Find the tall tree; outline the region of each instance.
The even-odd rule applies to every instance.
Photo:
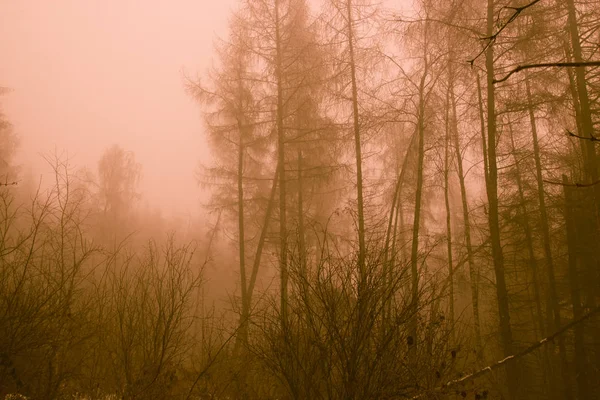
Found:
[[[131,217],[131,212],[135,203],[139,198],[138,187],[141,176],[141,165],[136,162],[134,153],[130,151],[125,150],[118,145],[114,145],[106,149],[98,163],[98,195],[102,212],[106,223],[108,224],[106,233],[112,238],[116,240],[118,232],[118,224],[124,222],[127,218]]]
[[[485,60],[487,83],[487,152],[486,156],[489,170],[486,188],[489,208],[488,217],[493,260],[496,283],[496,291],[499,317],[500,333],[503,351],[505,356],[511,355],[514,350],[508,298],[508,294],[505,276],[504,263],[500,233],[500,225],[498,213],[498,172],[496,148],[497,144],[496,108],[495,77],[495,70],[494,41],[490,39],[485,52]],[[492,38],[495,33],[495,0],[487,0],[486,37]],[[517,383],[518,374],[516,368],[508,368],[507,373],[507,385],[510,398],[516,398],[518,390]]]

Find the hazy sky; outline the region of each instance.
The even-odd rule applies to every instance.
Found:
[[[66,150],[77,165],[86,164],[95,170],[99,158],[104,149],[115,143],[135,152],[137,160],[143,164],[142,192],[151,206],[159,206],[169,213],[174,209],[178,214],[196,210],[201,192],[195,181],[194,172],[200,158],[207,153],[202,137],[202,126],[199,108],[183,90],[183,70],[194,76],[205,71],[210,62],[214,38],[225,35],[228,15],[235,0],[0,0],[0,85],[14,89],[11,93],[0,98],[2,106],[22,140],[18,161],[25,166],[32,165],[36,175],[45,172],[44,163],[39,154],[55,150]]]

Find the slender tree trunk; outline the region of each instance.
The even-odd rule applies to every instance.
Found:
[[[510,356],[513,352],[513,342],[510,318],[508,296],[505,277],[503,253],[501,244],[498,208],[498,177],[496,147],[496,124],[494,74],[494,46],[493,42],[488,45],[486,52],[487,90],[488,136],[488,159],[489,175],[487,185],[487,193],[489,208],[488,216],[495,276],[501,340],[504,356]],[[518,390],[518,374],[515,366],[507,369],[507,386],[510,399],[516,399]],[[487,15],[487,36],[491,37],[494,32],[495,15],[494,10],[494,0],[488,0]]]
[[[451,135],[450,128],[450,99],[449,101],[451,88],[449,87],[446,94],[446,101],[445,108],[446,112],[445,119],[445,138],[444,161],[444,194],[446,217],[446,228],[448,264],[449,305],[451,327],[455,323],[454,300],[454,277],[452,245],[451,209],[449,198],[449,181],[450,159],[450,139]],[[452,330],[451,335],[452,342],[454,342],[454,330]]]
[[[578,96],[576,80],[574,72],[572,68],[567,68],[567,72],[569,79],[569,87],[575,113],[575,117],[577,130],[579,136],[584,136],[583,131],[582,124],[581,109]],[[585,140],[578,140],[579,148],[581,152],[582,157],[584,161],[584,167],[588,163],[584,160],[587,158],[586,151],[586,147]],[[569,48],[567,43],[565,43],[565,55],[567,62],[572,62],[572,56]]]
[[[410,330],[410,334],[413,339],[413,342],[411,354],[416,353],[417,345],[417,324],[419,281],[418,261],[420,220],[422,203],[424,155],[425,113],[425,81],[427,74],[427,66],[421,78],[419,86],[419,97],[417,121],[418,149],[417,176],[413,224],[411,254],[411,302],[412,314]]]
[[[281,306],[281,312],[282,324],[284,327],[287,320],[288,287],[287,242],[286,178],[285,173],[285,136],[283,120],[283,103],[282,56],[280,22],[280,5],[279,0],[275,0],[275,22],[276,66],[277,106],[276,119],[278,143],[279,192],[280,246],[280,257],[279,262],[280,266]]]
[[[480,120],[480,128],[482,141],[482,145],[484,168],[484,177],[487,189],[489,178],[488,154],[487,147],[486,130],[485,115],[485,111],[482,92],[481,84],[479,75],[477,72],[476,77],[478,100],[478,108]]]
[[[239,261],[241,284],[242,316],[244,317],[244,311],[249,309],[248,302],[246,269],[245,258],[245,243],[244,220],[244,201],[243,178],[244,154],[244,147],[242,133],[242,127],[240,127],[240,135],[238,147],[238,169],[237,173],[238,199],[238,226],[239,248]],[[248,338],[243,335],[237,336],[244,341]]]
[[[528,212],[526,208],[526,202],[521,175],[520,165],[514,140],[512,127],[509,120],[509,133],[512,149],[512,154],[515,162],[516,180],[520,207],[522,215],[527,249],[532,273],[534,296],[534,302],[536,313],[539,332],[539,336],[546,338],[547,334],[544,323],[544,315],[542,309],[540,276],[534,248],[532,231]]]
[[[279,168],[277,165],[274,175],[268,203],[265,213],[264,221],[262,225],[259,239],[252,267],[250,279],[247,285],[246,295],[247,301],[242,303],[243,307],[239,324],[239,335],[243,343],[247,343],[248,327],[250,316],[250,311],[253,293],[259,269],[270,220],[275,206],[275,198],[277,190],[277,186],[279,173]]]
[[[384,250],[383,271],[384,287],[388,290],[392,290],[391,283],[393,279],[392,277],[394,266],[395,255],[393,253],[395,250],[396,231],[398,211],[399,204],[398,203],[399,190],[401,182],[398,176],[394,189],[394,192],[389,214],[385,240]],[[386,296],[383,302],[383,318],[386,324],[388,320],[391,297]],[[393,249],[390,258],[390,244]]]
[[[483,356],[483,352],[481,340],[481,332],[478,288],[479,282],[478,273],[474,261],[471,233],[470,215],[466,190],[465,175],[463,167],[463,160],[459,138],[456,98],[454,91],[454,78],[452,75],[450,86],[450,98],[452,110],[452,116],[451,116],[455,154],[456,158],[457,170],[461,195],[463,218],[463,225],[469,273],[473,314],[474,328],[477,356],[481,360]],[[482,133],[486,127],[482,121]],[[481,96],[480,90],[478,95]],[[482,106],[480,110],[482,114]]]
[[[365,300],[363,294],[363,288],[366,283],[366,253],[365,232],[363,188],[362,159],[362,153],[361,136],[358,103],[358,87],[357,87],[354,33],[354,21],[352,13],[352,0],[346,0],[347,37],[350,62],[352,101],[352,108],[353,126],[355,146],[356,170],[358,234],[359,249],[358,260],[358,266],[359,276],[357,301],[359,325],[364,322],[365,304]],[[351,362],[348,369],[348,384],[346,390],[346,395],[348,399],[354,399],[356,395],[356,377],[359,367],[356,360],[356,355],[353,354]],[[359,346],[357,337],[353,341],[354,343],[352,351],[354,353],[354,348]],[[354,336],[358,336],[360,328],[356,328]]]
[[[548,277],[548,285],[552,311],[553,315],[553,325],[549,331],[554,332],[562,326],[558,294],[556,284],[554,262],[552,255],[551,248],[550,230],[548,222],[548,216],[545,199],[544,187],[536,122],[529,82],[526,78],[526,88],[529,106],[529,116],[532,132],[532,138],[536,171],[538,198],[540,212],[544,251],[546,262],[546,270]],[[558,339],[561,363],[561,372],[565,393],[564,392],[565,399],[572,399],[572,391],[570,387],[568,372],[569,368],[565,346],[564,336],[560,336]]]
[[[304,216],[303,193],[303,164],[302,151],[298,149],[298,154],[297,158],[298,162],[298,202],[298,246],[300,267],[303,283],[307,278],[307,257],[305,239]]]
[[[356,162],[357,199],[358,234],[359,248],[358,263],[362,280],[365,276],[365,258],[366,254],[365,233],[363,194],[362,157],[360,124],[359,121],[358,96],[354,45],[353,17],[352,14],[352,4],[351,0],[346,0],[347,16],[347,32],[350,62],[352,98],[352,107]]]
[[[401,198],[404,179],[408,163],[409,155],[413,147],[415,139],[417,135],[413,134],[410,140],[399,171],[394,190],[393,200],[391,205],[386,236],[384,256],[384,264],[385,268],[384,273],[387,281],[392,283],[393,279],[392,275],[395,271],[396,255],[397,232],[399,216],[402,212]],[[388,309],[391,304],[388,303]],[[391,256],[387,253],[391,252]]]
[[[269,223],[275,207],[275,198],[277,190],[278,178],[280,169],[277,165],[274,175],[268,203],[265,213],[264,221],[262,225],[261,231],[252,268],[252,271],[247,291],[249,299],[251,299],[253,295],[253,290],[254,290],[260,265],[262,255],[268,231]]]

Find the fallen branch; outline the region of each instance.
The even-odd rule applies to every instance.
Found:
[[[600,312],[600,307],[596,307],[579,318],[574,320],[557,331],[553,334],[537,342],[517,353],[509,356],[475,372],[458,379],[450,381],[437,388],[413,397],[411,399],[420,399],[433,393],[437,393],[442,392],[450,388],[473,380],[522,357],[532,352],[558,337],[575,326],[590,318],[594,315]]]

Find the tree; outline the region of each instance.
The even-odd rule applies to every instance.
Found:
[[[138,186],[141,176],[141,165],[135,161],[135,157],[133,152],[125,150],[117,145],[113,145],[104,152],[98,163],[98,190],[99,206],[106,224],[106,234],[116,237],[118,225],[129,218],[135,201],[139,199]]]
[[[19,144],[19,139],[14,130],[13,126],[0,108],[0,184],[5,186],[14,184],[17,179],[17,170],[13,164],[14,157]],[[7,91],[0,87],[0,96],[4,94]]]

